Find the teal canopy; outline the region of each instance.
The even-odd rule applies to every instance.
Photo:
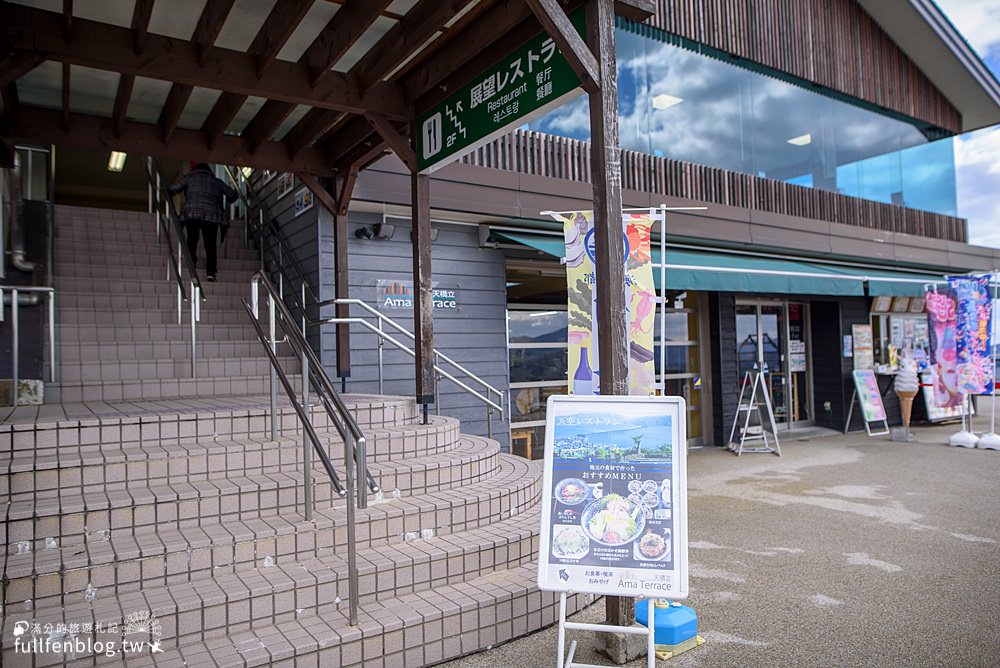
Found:
[[[666,283],[668,289],[776,294],[799,294],[853,296],[864,296],[866,280],[871,295],[918,296],[923,294],[925,284],[943,281],[942,275],[923,274],[831,265],[808,260],[772,258],[711,251],[668,248],[666,252]],[[561,258],[566,253],[562,237],[493,230],[494,236]],[[654,282],[660,289],[660,250],[656,246],[652,250]]]

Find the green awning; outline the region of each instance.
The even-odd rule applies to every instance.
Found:
[[[668,289],[777,294],[799,294],[861,296],[865,295],[864,284],[868,282],[868,294],[875,296],[923,296],[925,284],[944,281],[943,276],[939,275],[824,264],[807,260],[793,260],[707,251],[667,248],[666,281]],[[535,249],[551,256],[561,258],[565,253],[564,241],[559,236],[492,230],[496,237]],[[659,248],[653,247],[654,279],[656,287],[660,287]]]

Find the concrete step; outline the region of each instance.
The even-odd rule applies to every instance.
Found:
[[[158,308],[134,308],[118,309],[75,307],[65,307],[60,309],[60,321],[65,323],[64,327],[70,330],[75,326],[94,324],[116,326],[177,324],[176,299],[173,308],[162,309]],[[240,325],[249,323],[247,312],[243,309],[218,307],[213,301],[202,306],[198,323],[199,327],[203,325]],[[182,317],[189,322],[188,304],[183,304],[182,309]],[[224,300],[231,302],[233,298],[224,296]]]
[[[158,247],[156,252],[148,256],[139,252],[118,254],[111,262],[95,262],[89,258],[82,258],[75,254],[63,255],[64,260],[59,262],[56,268],[56,278],[96,276],[107,279],[121,279],[148,276],[151,269],[160,268],[166,271],[166,255]],[[219,268],[223,272],[252,272],[260,268],[259,257],[248,253],[234,256],[231,251],[228,255],[220,251],[218,255]]]
[[[64,340],[59,350],[61,364],[93,363],[108,361],[165,360],[184,359],[190,355],[190,341],[154,342],[84,342],[70,343]],[[198,341],[198,352],[200,356],[208,359],[219,358],[235,358],[254,357],[263,354],[261,343],[255,338],[241,341]],[[280,354],[290,349],[283,343],[278,349]]]
[[[72,363],[64,361],[60,366],[60,379],[62,384],[133,381],[179,379],[189,379],[191,375],[191,361],[182,356],[177,359],[150,359],[138,361],[116,361],[112,359],[98,362],[82,362]],[[198,358],[195,365],[198,377],[210,378],[268,376],[272,367],[269,359],[263,356],[263,351],[259,348],[260,356],[241,358]],[[299,358],[288,355],[287,346],[283,346],[283,350],[279,351],[279,360],[286,373],[296,373],[301,370]],[[186,357],[191,356],[188,349]]]
[[[60,344],[87,343],[91,344],[112,342],[130,344],[148,343],[159,344],[174,342],[186,342],[190,347],[191,329],[187,314],[184,313],[184,324],[179,325],[172,323],[149,325],[136,324],[118,327],[105,324],[80,324],[74,327],[60,327],[57,337]],[[221,343],[258,341],[248,316],[244,316],[246,321],[245,325],[218,325],[199,323],[197,330],[197,342]]]
[[[56,279],[57,299],[58,291],[64,288],[80,292],[98,294],[133,294],[176,295],[176,284],[172,277],[169,281],[163,276],[151,272],[149,278],[138,280],[109,281],[104,279],[91,277],[81,277],[73,279],[68,283]],[[206,301],[211,301],[213,295],[250,296],[249,275],[245,280],[233,276],[231,281],[223,275],[224,280],[213,283],[204,281],[203,285]],[[187,282],[185,279],[185,292],[189,291]]]
[[[0,452],[36,454],[40,457],[53,456],[56,451],[84,446],[109,446],[168,443],[220,438],[257,439],[269,436],[268,418],[270,403],[269,394],[262,393],[256,396],[218,396],[194,399],[117,402],[95,401],[9,408],[0,425]],[[413,428],[419,418],[417,405],[411,398],[355,394],[344,394],[342,400],[362,429]],[[296,429],[299,419],[283,395],[278,395],[281,431]],[[312,405],[310,419],[317,429],[333,428],[324,410]]]
[[[0,454],[0,494],[19,494],[114,483],[141,484],[151,479],[168,483],[300,470],[302,458],[302,431],[297,426],[280,433],[273,442],[268,437],[232,439],[223,437],[146,440],[137,443],[80,445],[17,451],[13,456],[6,452]],[[493,456],[483,442],[474,437],[460,438],[457,420],[439,418],[426,425],[390,429],[366,428],[366,461],[383,476],[382,487],[387,490],[439,485],[469,478],[464,472],[450,472],[447,467]],[[342,440],[334,428],[321,428],[316,430],[335,462],[340,460],[335,455],[343,451]],[[413,477],[413,482],[403,482],[403,476]],[[314,468],[319,469],[314,457]]]
[[[269,391],[269,376],[261,375],[245,376],[190,377],[160,378],[139,380],[103,381],[98,379],[73,382],[68,380],[50,386],[53,392],[58,394],[62,402],[148,400],[224,396],[259,395]],[[300,375],[289,373],[288,378],[294,387],[299,387],[301,383]]]
[[[134,535],[143,527],[161,528],[165,526],[192,528],[217,522],[256,520],[302,513],[304,492],[300,471],[287,470],[273,473],[171,482],[151,480],[144,483],[110,483],[55,490],[35,491],[12,494],[6,510],[6,523],[0,530],[4,544],[44,544],[47,538],[56,538],[60,543],[79,544],[96,531],[107,530]],[[503,513],[521,505],[530,493],[532,499],[537,497],[537,480],[524,459],[509,458],[502,460],[491,483],[513,495],[510,499],[492,499],[489,490],[477,488],[479,483],[451,491],[436,501],[453,503],[449,517],[437,517],[432,526],[452,526],[462,505],[461,519],[488,523],[491,511]],[[343,501],[333,490],[329,479],[318,464],[312,468],[316,512],[337,519],[343,512]],[[416,491],[424,493],[401,501],[416,503],[426,495],[438,493],[426,491],[426,471]],[[416,512],[435,512],[437,504],[431,503],[429,511],[426,504]],[[334,459],[342,459],[343,455],[335,452]]]
[[[157,619],[158,635],[165,651],[155,656],[155,665],[282,665],[381,666],[422,666],[508,640],[553,623],[558,612],[558,595],[538,591],[534,585],[533,551],[525,549],[523,535],[532,531],[510,527],[515,536],[507,545],[494,537],[492,550],[480,537],[458,536],[420,541],[418,556],[403,550],[359,551],[359,589],[362,594],[358,628],[347,624],[343,561],[331,558],[308,560],[289,568],[277,564],[246,573],[174,584],[165,589],[125,594],[117,601],[105,601],[99,588],[93,603],[69,603],[65,608],[35,609],[36,618],[46,623],[102,622],[103,627],[116,622],[120,630],[131,614],[148,612]],[[115,657],[76,657],[76,665],[114,665]],[[567,600],[569,612],[593,601],[593,597],[572,596]],[[147,652],[139,657],[140,665],[154,665]],[[13,662],[19,658],[11,652],[3,657]],[[383,593],[378,603],[372,599],[374,591]]]
[[[176,289],[167,294],[108,293],[87,293],[62,291],[57,294],[57,299],[60,310],[65,309],[90,309],[122,311],[135,309],[140,310],[157,310],[170,314],[175,320],[178,307]],[[241,300],[248,295],[235,295],[213,294],[210,304],[202,312],[225,310],[244,312]],[[64,328],[77,324],[64,315],[61,319]],[[188,303],[181,303],[181,311],[187,311]],[[249,287],[249,280],[242,282]]]

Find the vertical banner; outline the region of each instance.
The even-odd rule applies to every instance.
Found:
[[[933,385],[934,405],[940,408],[958,408],[962,406],[962,393],[958,387],[957,376],[956,327],[957,310],[953,290],[948,288],[926,293],[926,308],[928,316],[930,347],[930,372]]]
[[[568,296],[568,372],[570,393],[577,395],[599,394],[600,383],[597,333],[597,317],[596,252],[592,210],[567,213],[552,213],[564,226]],[[654,336],[656,297],[650,252],[650,229],[660,213],[655,209],[643,214],[623,214],[622,222],[625,250],[623,259],[628,298],[629,348],[629,382],[631,395],[651,395],[655,393]]]
[[[957,277],[948,280],[955,295],[956,305],[955,335],[957,384],[960,392],[966,394],[992,394],[994,379],[991,342],[992,316],[992,302],[989,276],[976,277]]]

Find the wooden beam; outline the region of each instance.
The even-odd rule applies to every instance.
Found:
[[[643,22],[653,16],[656,10],[656,4],[655,0],[615,0],[615,13],[618,15],[636,22]]]
[[[136,54],[141,54],[144,48],[150,19],[154,4],[154,0],[137,0],[133,15],[131,27],[134,33],[134,49]]]
[[[63,0],[63,20],[64,32],[68,40],[72,40],[73,36],[73,0]]]
[[[415,100],[424,95],[450,77],[457,69],[476,58],[476,73],[482,70],[485,65],[493,61],[485,57],[475,58],[510,31],[527,19],[532,19],[534,30],[531,36],[542,30],[523,0],[501,0],[492,5],[477,21],[468,26],[452,39],[421,62],[419,66],[406,76],[403,82],[411,98]],[[512,40],[504,39],[505,54],[510,52]]]
[[[328,23],[297,62],[309,66],[311,85],[315,86],[320,80],[331,72],[330,68],[347,53],[361,35],[371,26],[391,0],[378,0],[366,3],[357,2],[343,6]],[[268,139],[295,108],[294,104],[272,100],[268,100],[251,121],[243,133],[248,139],[252,150]]]
[[[311,81],[314,86],[324,76],[330,72],[330,68],[345,55],[361,36],[375,21],[384,9],[390,4],[391,0],[369,0],[365,2],[354,2],[343,5],[298,61],[309,66],[311,71]]]
[[[68,130],[70,125],[70,98],[71,70],[69,64],[63,62],[62,67],[61,102],[62,114],[62,127]]]
[[[20,104],[17,89],[15,83],[11,83],[0,89],[0,99],[3,105],[3,131],[9,135],[11,131],[17,124],[20,119]]]
[[[597,93],[601,84],[598,62],[584,40],[576,30],[566,13],[556,0],[525,0],[528,6],[551,37],[578,77],[585,90],[590,93]],[[613,27],[614,16],[612,7],[611,19]]]
[[[206,64],[211,48],[222,29],[235,0],[207,0],[191,41],[198,45],[198,56],[197,61],[200,67]]]
[[[417,159],[415,151],[406,137],[399,132],[387,118],[378,114],[370,113],[365,115],[365,117],[382,139],[389,145],[404,164],[412,171],[417,171]]]
[[[26,51],[18,51],[7,55],[0,60],[0,90],[19,79],[33,70],[44,61],[44,57],[39,54]]]
[[[363,116],[355,116],[331,133],[330,137],[323,141],[322,148],[333,161],[340,161],[342,157],[371,136],[373,128],[370,122]]]
[[[629,338],[624,264],[621,259],[625,251],[622,228],[621,176],[615,46],[614,0],[587,0],[587,49],[600,68],[595,77],[601,88],[590,92],[591,159],[596,256],[595,270],[598,287],[596,329],[600,370],[600,391],[603,396],[629,394]],[[605,598],[607,618],[611,624],[627,626],[635,622],[631,599],[610,596]]]
[[[333,196],[315,177],[310,174],[302,172],[297,174],[299,181],[310,190],[323,207],[327,209],[331,214],[336,215],[338,208],[337,203]]]
[[[256,55],[257,65],[257,76],[260,77],[274,61],[279,53],[314,3],[314,0],[285,0],[275,4],[251,45],[248,51]]]
[[[346,172],[340,180],[341,184],[337,200],[337,215],[343,216],[347,216],[350,202],[359,173],[359,168],[355,166],[351,166]]]
[[[390,152],[389,146],[382,140],[377,135],[373,134],[371,139],[344,156],[344,162],[340,165],[335,165],[333,169],[339,169],[342,171],[349,171],[354,170],[359,172],[367,167],[372,163],[380,159]]]
[[[426,422],[426,406],[434,402],[436,379],[434,369],[433,336],[433,319],[430,206],[429,175],[414,172],[411,175],[411,202],[413,270],[414,346],[415,356],[416,402],[424,406]]]
[[[120,137],[122,133],[133,88],[135,79],[133,75],[125,74],[120,75],[120,76],[112,114],[112,120],[115,136]]]
[[[355,113],[375,111],[396,120],[409,120],[410,110],[402,86],[395,84],[378,84],[362,95],[355,78],[333,71],[314,87],[310,88],[309,66],[277,60],[260,79],[256,75],[256,57],[250,54],[216,47],[209,47],[205,67],[199,66],[198,44],[150,33],[142,57],[136,56],[132,47],[132,38],[130,29],[79,19],[75,21],[75,35],[72,45],[65,37],[60,24],[61,16],[52,12],[3,3],[0,13],[0,34],[9,39],[10,48],[37,51],[57,61],[245,95],[255,95],[286,102]]]
[[[346,213],[342,214],[338,212],[334,217],[335,295],[337,299],[346,299],[350,298],[349,281],[349,247],[348,222]],[[350,325],[346,323],[339,323],[336,327],[336,341],[337,375],[341,378],[347,378],[351,376],[351,340]],[[350,317],[350,307],[346,304],[338,304],[335,311],[337,318],[345,319]]]
[[[205,136],[208,147],[213,148],[224,133],[248,97],[234,93],[223,93],[219,96],[202,125],[201,129]]]
[[[0,140],[0,168],[5,169],[12,169],[15,167],[16,149],[14,142],[9,140]]]
[[[170,141],[164,141],[160,126],[126,120],[121,137],[115,136],[111,119],[85,114],[74,113],[70,115],[72,131],[62,127],[60,111],[22,105],[16,124],[6,134],[12,138],[45,144],[51,144],[84,149],[117,150],[135,154],[158,156],[187,161],[203,161],[208,163],[245,165],[282,172],[305,172],[320,176],[329,176],[332,172],[325,157],[315,149],[306,149],[294,160],[289,159],[287,149],[282,142],[268,142],[251,155],[242,138],[224,135],[211,150],[205,145],[204,136],[200,131],[180,128],[175,129]]]
[[[170,89],[167,98],[161,111],[158,123],[161,129],[162,138],[164,142],[169,142],[186,105],[193,91],[193,86],[174,84]]]
[[[350,71],[357,76],[362,92],[369,90],[380,81],[443,27],[445,23],[469,4],[471,0],[420,0],[391,30],[378,41]]]
[[[284,140],[289,146],[290,155],[293,159],[299,152],[311,144],[345,115],[340,112],[313,108],[306,113],[285,136]]]

